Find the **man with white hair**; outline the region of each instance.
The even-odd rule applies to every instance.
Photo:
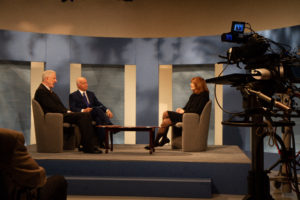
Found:
[[[56,72],[52,70],[45,70],[42,75],[42,82],[36,91],[34,99],[39,102],[42,108],[45,113],[62,113],[64,122],[72,123],[77,124],[80,130],[81,136],[81,143],[83,146],[82,150],[86,153],[103,153],[96,145],[97,138],[92,125],[92,120],[91,116],[87,113],[76,113],[72,112],[65,107],[57,95],[52,91],[57,81],[56,76]]]
[[[85,77],[78,77],[76,81],[77,86],[78,90],[74,92],[69,95],[69,100],[70,110],[74,112],[86,112],[91,114],[92,118],[96,123],[98,125],[112,125],[112,123],[109,119],[113,118],[113,113],[97,99],[96,95],[92,92],[88,90],[88,83]],[[104,139],[105,134],[102,128],[96,128],[99,138],[100,147],[101,146],[103,146]]]

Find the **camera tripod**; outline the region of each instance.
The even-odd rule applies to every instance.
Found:
[[[283,126],[282,129],[282,137],[276,135],[275,141],[277,141],[276,146],[280,155],[280,157],[277,162],[274,163],[267,171],[269,172],[277,166],[280,165],[280,169],[278,175],[273,178],[274,182],[274,186],[278,189],[281,185],[282,192],[290,192],[293,190],[296,192],[298,200],[300,199],[299,189],[298,184],[297,170],[296,168],[298,164],[296,160],[295,147],[296,149],[295,143],[295,139],[293,130],[293,126]],[[282,103],[290,107],[293,107],[293,102],[292,97],[297,95],[290,89],[288,89],[285,94],[279,94]],[[286,122],[291,120],[291,114],[285,112],[283,118]],[[299,117],[299,115],[295,115],[292,117]]]
[[[273,122],[270,117],[268,111],[264,110],[261,106],[259,99],[260,98],[259,94],[250,90],[250,93],[247,93],[247,120],[241,121],[228,121],[222,122],[223,125],[248,127],[252,127],[251,134],[252,159],[251,166],[251,170],[249,171],[247,179],[248,183],[248,194],[244,198],[244,200],[273,200],[273,198],[270,194],[270,183],[269,178],[267,174],[279,164],[282,163],[288,166],[292,163],[292,165],[296,166],[295,156],[295,152],[291,149],[287,150],[284,143],[280,137],[276,134],[270,135],[268,131],[266,131],[266,127],[270,126],[275,127],[290,127],[294,126],[294,123],[288,120],[277,122]],[[269,169],[265,171],[264,168],[264,144],[263,140],[268,135],[274,139],[280,144],[281,158],[273,165]],[[289,177],[293,177],[291,181],[294,183],[298,199],[299,200],[299,194],[298,183],[296,169],[294,166],[292,173],[289,169]],[[268,123],[264,122],[264,117],[269,119]]]

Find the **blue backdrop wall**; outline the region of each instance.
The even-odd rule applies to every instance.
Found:
[[[64,35],[42,34],[0,30],[0,60],[19,61],[39,61],[46,62],[46,69],[52,69],[57,71],[58,81],[55,91],[60,97],[66,106],[68,102],[70,63],[97,64],[111,64],[116,65],[135,64],[137,67],[137,99],[136,112],[137,125],[157,125],[158,121],[158,64],[213,64],[221,60],[217,55],[225,55],[227,50],[237,44],[225,43],[221,43],[220,36],[191,37],[177,38],[111,38],[85,37]],[[281,29],[271,30],[261,32],[261,34],[283,43],[290,45],[295,48],[300,46],[300,26],[294,26]],[[224,144],[238,145],[243,149],[247,150],[249,147],[249,137],[247,137],[248,130],[231,127],[226,127],[224,130]],[[238,94],[234,88],[224,87],[224,108],[230,110],[239,110],[241,107],[241,98],[237,98]],[[148,137],[144,134],[137,134],[137,143],[148,143]],[[1,118],[9,117],[9,112],[1,111]],[[230,73],[234,72],[237,68],[231,66]],[[9,89],[9,85],[0,85]],[[6,124],[0,124],[1,127],[6,127]]]

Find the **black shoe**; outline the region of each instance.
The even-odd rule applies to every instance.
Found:
[[[150,150],[150,146],[148,145],[144,147],[144,149],[149,150]],[[154,144],[154,147],[160,146],[157,144],[158,143]]]
[[[168,143],[170,142],[169,138],[165,137],[167,138],[163,138],[158,145],[159,146],[163,146]]]
[[[102,150],[98,149],[96,149],[92,151],[84,151],[84,153],[97,154],[102,154],[103,153]]]
[[[94,148],[91,152],[91,150],[83,150],[84,153],[98,154],[99,154],[103,153],[101,149],[97,146],[94,146]]]
[[[149,150],[150,150],[150,146],[148,145],[144,147],[144,149]]]

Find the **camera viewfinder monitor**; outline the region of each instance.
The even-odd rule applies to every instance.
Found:
[[[245,22],[239,22],[233,21],[232,24],[231,32],[242,33],[244,33],[245,26]]]

